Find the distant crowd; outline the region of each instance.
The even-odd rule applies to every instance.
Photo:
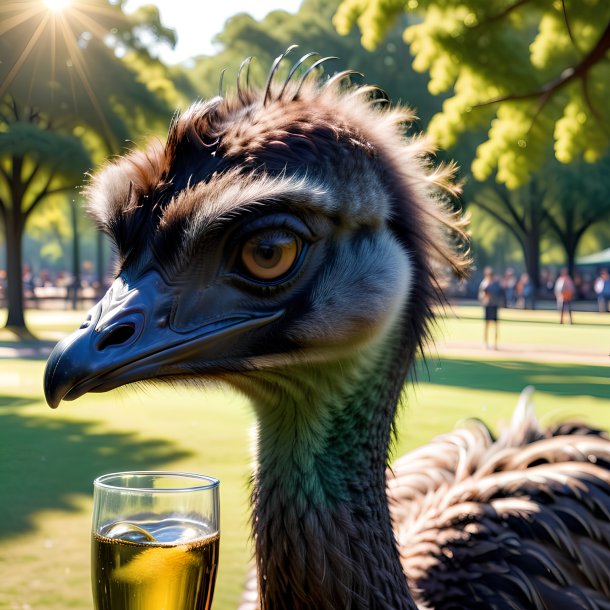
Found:
[[[484,271],[482,276],[475,273],[469,279],[453,283],[451,290],[451,296],[481,300],[481,283],[487,278],[489,282],[488,272],[491,270],[501,292],[497,297],[499,306],[511,308],[536,309],[536,301],[547,300],[552,300],[570,302],[577,300],[596,301],[600,312],[608,312],[610,307],[610,274],[608,268],[600,268],[596,274],[586,272],[582,273],[578,272],[571,276],[566,268],[555,272],[549,269],[542,269],[540,273],[539,285],[537,289],[527,272],[517,273],[514,269],[509,267],[501,273],[496,273],[488,266]]]
[[[499,317],[498,312],[501,307],[519,307],[525,309],[534,309],[538,292],[527,273],[522,273],[518,279],[513,269],[507,269],[502,276],[494,272],[493,267],[486,267],[477,290],[477,298],[483,308],[483,317],[484,321],[483,334],[484,348],[489,349],[498,349],[499,336]],[[563,268],[555,278],[549,278],[541,287],[553,296],[557,304],[560,324],[573,323],[572,312],[572,303],[577,297],[577,285],[582,289],[583,281],[577,283],[567,268]],[[610,275],[607,269],[601,269],[592,284],[592,289],[598,304],[599,313],[608,313],[610,301]]]
[[[101,294],[106,286],[100,286],[100,282],[93,273],[93,265],[87,260],[83,266],[80,277],[76,278],[74,274],[68,271],[62,271],[52,272],[43,268],[37,275],[28,264],[24,265],[22,276],[24,298],[27,306],[36,307],[41,300],[53,300],[72,301],[85,296]],[[6,270],[0,268],[0,307],[6,305],[8,283]]]
[[[538,290],[526,272],[518,273],[510,266],[501,273],[492,273],[502,294],[497,296],[499,307],[535,309],[537,300],[557,300],[558,304],[580,300],[597,300],[599,312],[608,312],[610,307],[610,274],[607,268],[599,269],[597,274],[576,272],[572,278],[565,269],[558,272],[542,268]],[[111,278],[106,278],[102,286],[93,272],[93,266],[90,261],[86,261],[78,281],[72,273],[65,271],[53,273],[43,268],[38,274],[34,273],[29,265],[24,265],[23,274],[24,297],[30,305],[35,306],[38,298],[63,298],[69,300],[78,298],[80,291],[85,290],[87,294],[94,292],[99,295],[112,282]],[[475,272],[468,280],[454,281],[449,290],[451,297],[477,299],[481,302],[481,283],[486,277]],[[6,270],[0,269],[0,306],[5,304],[7,284]]]

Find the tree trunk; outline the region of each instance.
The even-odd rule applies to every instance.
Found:
[[[6,244],[7,278],[7,298],[8,314],[5,327],[9,329],[23,339],[30,339],[34,338],[27,328],[24,315],[23,273],[22,256],[22,239],[25,226],[26,215],[22,212],[22,208],[25,186],[22,180],[23,159],[19,157],[12,157],[12,179],[10,183],[10,206],[4,207],[4,219]]]
[[[537,291],[540,286],[540,267],[539,263],[540,257],[540,236],[538,232],[535,233],[532,231],[525,236],[524,243],[524,259],[527,272]]]
[[[72,258],[73,268],[73,282],[71,288],[71,293],[72,309],[76,310],[78,306],[79,289],[81,285],[80,262],[80,244],[78,226],[78,217],[76,204],[73,199],[70,204],[72,229],[73,233],[73,254]]]
[[[23,230],[22,220],[19,214],[15,214],[14,207],[6,211],[5,222],[6,255],[7,267],[7,293],[8,315],[6,327],[20,334],[29,334],[26,327],[24,315],[24,304],[22,274],[22,253],[21,246]]]
[[[524,256],[527,272],[534,285],[535,295],[540,287],[540,243],[542,231],[543,216],[542,205],[544,197],[544,193],[539,184],[536,180],[531,180],[527,193],[526,211],[527,219],[526,225],[527,229],[524,236]]]
[[[574,279],[575,263],[576,250],[578,245],[578,241],[576,224],[575,211],[571,208],[566,216],[566,232],[563,245],[566,253],[566,265],[568,269],[570,277]]]
[[[575,249],[566,247],[567,261],[567,266],[569,273],[570,277],[574,278],[575,270]]]

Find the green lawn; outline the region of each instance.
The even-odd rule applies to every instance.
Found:
[[[605,315],[594,312],[574,312],[573,317],[575,324],[559,326],[559,313],[553,310],[527,311],[515,309],[501,309],[499,315],[500,345],[529,345],[554,346],[564,349],[575,348],[601,352],[607,355],[610,349],[610,314]],[[482,309],[478,307],[460,307],[452,310],[447,308],[447,318],[439,324],[439,332],[455,340],[482,342]]]
[[[243,583],[249,554],[248,529],[248,486],[252,417],[246,401],[228,391],[212,390],[205,392],[161,386],[121,389],[109,394],[85,396],[76,403],[63,403],[57,411],[49,410],[42,397],[43,359],[0,359],[0,481],[3,485],[0,506],[0,608],[41,610],[90,609],[89,574],[89,537],[92,479],[101,473],[126,469],[182,469],[209,473],[221,478],[221,564],[214,610],[234,609]],[[580,361],[554,362],[446,356],[440,350],[419,373],[417,386],[411,388],[400,414],[397,454],[420,444],[470,415],[492,422],[507,420],[522,388],[530,383],[537,387],[534,403],[543,418],[571,415],[583,416],[603,428],[610,429],[610,378],[608,366],[584,364]],[[610,341],[608,318],[594,314],[579,314],[579,325],[559,328],[554,312],[506,312],[502,330],[506,340],[556,347],[569,355],[570,350],[597,348],[607,351]],[[29,319],[33,332],[51,340],[81,324],[83,312],[33,312]],[[478,308],[457,308],[445,326],[450,340],[478,340],[482,330]],[[0,334],[0,347],[14,345],[8,336]]]

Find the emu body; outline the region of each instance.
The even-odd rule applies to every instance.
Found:
[[[267,609],[560,608],[609,608],[610,440],[586,426],[542,431],[523,405],[509,428],[496,442],[482,424],[445,437],[398,462],[393,472],[387,473],[388,453],[399,394],[418,350],[426,343],[435,304],[440,303],[439,268],[465,273],[469,260],[455,245],[463,235],[461,220],[448,212],[441,187],[450,187],[451,168],[431,168],[424,139],[404,139],[402,125],[412,117],[404,108],[382,109],[369,88],[349,86],[344,72],[325,84],[292,71],[286,82],[274,82],[276,62],[264,91],[238,86],[237,96],[197,103],[172,122],[167,141],[109,164],[88,185],[89,212],[116,245],[120,263],[115,283],[78,331],[55,347],[47,365],[44,388],[50,405],[139,380],[205,380],[226,382],[250,396],[258,418],[257,465],[253,480],[253,527],[260,607]]]

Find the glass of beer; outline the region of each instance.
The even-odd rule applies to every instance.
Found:
[[[107,474],[94,480],[94,505],[92,535],[92,581],[95,610],[210,610],[218,564],[219,546],[219,480],[204,475],[184,473],[155,471],[147,472],[138,471]]]

